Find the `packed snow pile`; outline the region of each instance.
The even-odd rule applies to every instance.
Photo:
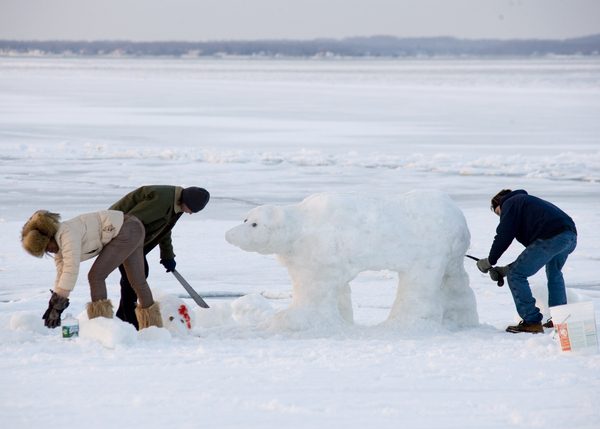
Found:
[[[137,341],[170,341],[173,337],[188,338],[195,335],[194,330],[196,316],[193,310],[181,299],[176,296],[168,294],[158,288],[152,288],[153,299],[159,303],[164,327],[160,328],[153,326],[137,331],[134,326],[115,317],[111,319],[101,317],[92,319],[88,318],[87,311],[83,311],[77,317],[80,327],[80,337],[98,341],[106,348],[114,348],[120,344],[131,344]]]
[[[161,342],[170,341],[173,337],[170,331],[165,328],[161,328],[154,326],[150,326],[141,330],[137,334],[137,341],[157,342]]]
[[[128,344],[132,344],[138,341],[170,341],[172,337],[171,333],[165,328],[158,328],[154,326],[137,331],[134,326],[127,322],[123,321],[116,316],[110,319],[102,317],[89,319],[86,309],[76,317],[79,324],[79,337],[97,341],[107,348],[114,349],[117,345]]]
[[[134,326],[117,318],[113,318],[109,319],[104,317],[98,317],[93,319],[83,320],[79,318],[79,337],[84,338],[98,340],[104,347],[113,349],[120,344],[131,344],[137,341],[137,337],[138,333]]]
[[[196,322],[198,327],[203,328],[210,328],[219,326],[235,324],[235,321],[232,316],[233,311],[231,303],[223,303],[211,304],[210,308],[204,308],[197,306],[193,309],[196,316]]]
[[[259,293],[253,293],[236,299],[231,305],[233,310],[233,318],[238,322],[248,325],[252,325],[257,324],[271,317],[275,314],[275,310],[268,301],[268,300]]]
[[[10,322],[10,329],[16,331],[20,330],[33,332],[41,334],[48,334],[48,328],[44,326],[44,322],[40,315],[28,311],[24,311],[16,314],[11,317]]]
[[[230,325],[256,325],[271,317],[275,314],[275,310],[264,296],[259,293],[253,293],[236,299],[231,303],[226,302],[211,304],[211,308],[203,308],[198,306],[194,308],[198,327],[207,328]]]
[[[201,328],[214,328],[215,326],[232,325],[236,323],[232,316],[233,310],[230,303],[226,302],[215,304],[211,304],[210,308],[194,307],[194,312],[196,315],[196,325]]]
[[[452,328],[478,325],[478,318],[475,297],[469,285],[469,279],[464,267],[464,256],[469,246],[470,234],[463,213],[447,195],[439,191],[422,190],[400,195],[381,197],[368,195],[327,193],[314,195],[295,205],[281,206],[267,205],[258,207],[248,212],[244,223],[226,232],[226,240],[246,251],[264,254],[275,254],[279,264],[287,268],[293,284],[293,296],[289,307],[274,315],[272,328],[278,329],[304,330],[316,326],[340,324],[353,321],[350,283],[361,271],[386,269],[397,272],[399,280],[397,294],[387,321],[411,323],[422,321],[432,321]]]
[[[39,335],[46,335],[50,333],[50,330],[44,326],[41,316],[31,311],[20,311],[13,314],[4,314],[0,318],[0,344],[11,343],[19,343],[34,342]]]

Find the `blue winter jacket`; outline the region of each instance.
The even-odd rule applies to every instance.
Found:
[[[515,238],[526,247],[537,239],[549,238],[561,232],[567,228],[571,228],[575,231],[575,223],[567,214],[551,203],[536,197],[528,195],[525,190],[516,190],[501,198],[499,203],[501,210],[500,222],[496,230],[496,235],[488,257],[489,263],[495,265],[500,257],[508,248]]]

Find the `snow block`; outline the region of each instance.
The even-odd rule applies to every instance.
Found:
[[[37,313],[29,312],[20,312],[13,315],[10,320],[10,329],[15,330],[23,330],[43,334],[47,334],[50,330],[44,326],[44,322],[42,318]]]
[[[388,270],[398,272],[398,290],[388,320],[413,322],[420,320],[434,321],[450,327],[476,326],[478,319],[475,296],[469,285],[469,279],[464,267],[464,256],[469,246],[470,234],[463,213],[446,194],[433,190],[419,190],[405,194],[381,197],[368,195],[327,193],[314,195],[295,205],[282,206],[264,205],[249,211],[243,224],[226,232],[226,240],[244,250],[264,254],[275,254],[279,264],[287,268],[293,284],[293,296],[289,307],[274,315],[272,327],[293,330],[302,330],[321,325],[353,323],[350,282],[363,270]]]
[[[172,338],[170,331],[164,328],[160,328],[155,326],[150,326],[137,332],[137,341],[155,341],[159,342],[164,341],[170,341]]]
[[[258,293],[254,293],[252,294],[246,295],[237,299],[231,304],[235,321],[248,325],[255,325],[271,317],[276,313],[275,310],[268,301],[268,300]]]
[[[210,308],[203,308],[199,306],[194,307],[194,311],[196,316],[196,326],[203,328],[210,328],[219,326],[235,324],[235,321],[232,316],[233,312],[232,305],[229,303],[218,303],[214,304],[211,304]]]
[[[99,317],[85,321],[80,320],[80,327],[79,334],[80,338],[94,339],[100,342],[104,347],[113,349],[120,344],[131,344],[137,341],[137,331],[134,326],[117,318],[110,318]]]

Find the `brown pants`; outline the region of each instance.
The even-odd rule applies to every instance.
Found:
[[[145,308],[150,307],[154,302],[151,292],[146,280],[145,273],[143,247],[145,236],[145,230],[142,222],[133,216],[125,216],[124,222],[120,231],[110,242],[105,245],[92,266],[88,275],[91,292],[92,302],[107,299],[106,280],[109,274],[123,264],[128,278],[137,296],[140,307]]]

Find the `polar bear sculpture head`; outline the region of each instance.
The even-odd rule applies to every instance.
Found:
[[[286,216],[284,211],[281,207],[272,205],[263,205],[252,210],[247,213],[244,223],[227,231],[225,238],[229,243],[239,247],[246,251],[263,254],[284,253],[291,236],[289,229],[286,224]]]

